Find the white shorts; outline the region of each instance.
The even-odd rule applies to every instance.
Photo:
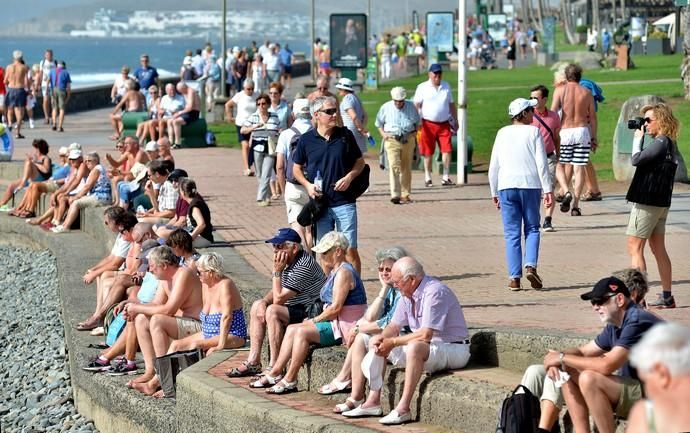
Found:
[[[561,141],[559,162],[563,164],[582,165],[587,165],[591,149],[591,138],[589,128],[585,126],[584,127],[564,128],[560,130],[560,135]]]
[[[306,190],[303,186],[294,184],[290,182],[286,182],[284,197],[286,207],[288,223],[291,224],[297,221],[297,217],[309,200],[309,196]]]
[[[27,109],[32,110],[36,105],[36,100],[35,96],[31,95],[27,95],[27,99],[26,106]]]
[[[50,87],[49,87],[47,82],[43,82],[45,83],[42,83],[42,94],[44,98],[48,97],[49,100],[50,98]]]
[[[465,367],[470,358],[470,344],[441,343],[433,342],[430,345],[430,350],[429,357],[424,365],[424,370],[429,373],[452,369],[459,369]],[[389,354],[388,359],[394,366],[404,368],[406,365],[406,351],[407,345],[394,348]]]

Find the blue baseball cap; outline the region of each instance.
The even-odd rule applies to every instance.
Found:
[[[440,64],[436,63],[432,64],[431,64],[429,68],[429,72],[436,73],[440,73],[442,72],[442,68]]]
[[[301,243],[301,237],[296,231],[291,228],[280,228],[277,232],[272,238],[265,241],[266,243],[270,243],[274,245],[278,245],[288,241],[297,243]]]

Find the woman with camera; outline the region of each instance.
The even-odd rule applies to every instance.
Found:
[[[671,262],[665,247],[665,225],[670,206],[677,163],[675,158],[676,142],[679,126],[678,120],[674,117],[670,107],[662,102],[642,107],[641,113],[645,117],[639,121],[639,125],[634,134],[631,162],[637,168],[625,199],[633,204],[626,233],[628,237],[628,249],[632,262],[631,267],[646,273],[646,264],[644,256],[644,247],[648,240],[652,252],[656,259],[663,292],[656,300],[647,304],[652,307],[663,308],[675,308],[675,301],[671,293],[672,273]],[[650,145],[643,146],[645,132],[654,139]]]

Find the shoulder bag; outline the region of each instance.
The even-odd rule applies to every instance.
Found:
[[[658,162],[642,165],[637,167],[625,198],[630,202],[659,207],[670,207],[677,164],[673,156],[673,141],[666,137],[667,150],[664,159]]]

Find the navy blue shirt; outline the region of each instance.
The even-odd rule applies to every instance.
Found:
[[[614,346],[620,346],[629,350],[640,340],[645,332],[655,324],[663,320],[648,311],[639,308],[636,304],[632,304],[626,309],[621,327],[617,328],[611,324],[607,324],[603,331],[595,338],[595,344],[603,350],[609,352]],[[629,377],[639,379],[636,371],[627,361],[620,369],[619,375],[623,377]]]
[[[329,208],[355,202],[356,198],[346,191],[334,191],[335,183],[349,173],[362,155],[353,135],[347,128],[335,126],[328,141],[319,134],[316,128],[310,130],[302,134],[298,142],[294,157],[294,163],[307,167],[306,177],[312,184],[318,169],[323,179],[323,192],[327,198]]]
[[[140,84],[140,88],[147,91],[149,87],[156,84],[156,79],[158,76],[157,70],[150,66],[146,68],[140,67],[134,72],[134,76]]]

